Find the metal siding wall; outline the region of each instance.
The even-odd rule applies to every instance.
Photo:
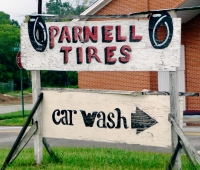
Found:
[[[159,71],[158,74],[158,91],[165,91],[169,92],[169,71]]]
[[[185,92],[185,50],[184,45],[181,45],[181,56],[180,67],[178,69],[178,80],[179,78],[178,84],[179,82],[178,86],[179,92]],[[161,91],[165,91],[169,92],[169,71],[159,71],[158,74],[158,90]],[[186,106],[185,97],[184,96],[183,105],[184,105],[183,107],[185,110]]]
[[[185,71],[178,71],[179,87],[179,92],[185,92]]]
[[[181,45],[181,58],[179,59],[181,59],[180,63],[180,67],[178,67],[178,70],[180,70],[184,71],[185,69],[185,46],[183,45]]]
[[[164,71],[162,72],[158,72],[158,90],[161,91],[165,91],[169,92],[169,73],[168,71]],[[179,92],[185,92],[185,73],[184,69],[183,71],[179,71],[178,69],[178,80],[179,78],[178,84],[179,82],[178,86]]]
[[[184,45],[181,45],[181,56],[180,67],[178,67],[178,71],[179,87],[179,92],[185,92],[185,52],[184,52],[185,50]],[[169,91],[169,71],[159,71],[158,74],[158,90],[161,91]]]

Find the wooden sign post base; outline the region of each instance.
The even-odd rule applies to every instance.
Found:
[[[32,137],[38,130],[38,123],[36,120],[26,134],[25,133],[35,113],[43,98],[43,93],[41,93],[38,97],[38,98],[28,118],[27,119],[25,124],[21,130],[17,138],[8,155],[1,169],[2,170],[6,169],[7,166],[10,162],[11,164],[23,149]],[[53,152],[50,147],[45,138],[43,138],[43,143],[49,154],[57,160],[58,160]]]
[[[182,130],[179,126],[174,119],[174,116],[171,114],[169,114],[169,123],[170,121],[174,130],[178,136],[178,142],[175,149],[170,161],[168,165],[167,170],[172,170],[173,166],[174,168],[176,157],[177,159],[178,152],[180,152],[182,148],[183,149],[192,165],[195,167],[198,164],[196,163],[200,164],[200,157],[196,150],[188,140]]]

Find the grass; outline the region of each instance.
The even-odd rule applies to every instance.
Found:
[[[56,86],[45,86],[41,88],[51,88],[49,89],[53,88],[51,89],[56,88],[62,89],[71,88],[78,89],[79,88],[78,85],[68,85],[67,87],[65,86],[58,86],[60,87]]]
[[[24,118],[22,118],[22,113],[21,111],[8,113],[6,114],[0,114],[0,126],[22,126],[24,125],[27,118],[30,113],[30,111],[29,110],[25,110],[24,113]]]
[[[78,88],[78,85],[68,85],[67,89],[68,88]]]
[[[70,170],[132,170],[165,170],[169,161],[171,157],[171,154],[161,153],[143,152],[123,150],[118,149],[114,148],[72,148],[58,147],[53,149],[54,153],[60,160],[60,162],[50,157],[44,149],[44,157],[42,165],[36,165],[34,159],[34,154],[32,148],[27,148],[23,150],[14,162],[7,167],[8,170],[27,170],[42,169],[55,170],[59,169]],[[182,170],[196,170],[191,165],[184,154],[182,157]],[[9,151],[8,149],[0,149],[0,166],[2,165]],[[197,170],[199,170],[200,167],[196,167]]]
[[[21,92],[19,89],[18,91],[8,92],[5,94],[12,96],[17,97],[21,96]],[[32,88],[26,88],[28,89],[24,89],[23,92],[24,95],[28,95],[28,94],[32,93]]]

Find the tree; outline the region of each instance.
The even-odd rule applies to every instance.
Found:
[[[91,5],[92,4],[98,0],[76,0],[76,6],[80,6],[79,5],[87,7]]]
[[[24,21],[23,19],[23,23],[28,23],[28,22],[30,18],[29,16],[25,16]]]
[[[82,3],[79,3],[81,2],[77,0],[76,2],[76,6],[74,8],[73,5],[68,2],[63,2],[60,0],[48,0],[50,1],[46,3],[46,7],[48,15],[49,14],[55,14],[60,16],[60,18],[56,19],[57,22],[66,21],[70,21],[61,17],[65,17],[63,16],[79,15],[82,12],[87,8],[86,3],[87,5],[87,0],[82,1]]]
[[[0,24],[11,24],[10,15],[0,11]]]
[[[65,15],[64,16],[73,14],[74,13],[74,9],[70,4],[69,2],[64,2],[63,4],[61,0],[55,0],[57,1],[51,0],[49,0],[49,3],[46,3],[46,5],[47,13],[52,14],[56,14],[61,16]]]
[[[16,57],[17,53],[16,51],[12,51],[12,47],[18,46],[16,45],[20,43],[20,30],[18,22],[14,20],[10,20],[10,16],[7,14],[3,12],[0,12],[0,74],[0,82],[7,82],[13,80],[14,80],[14,82],[17,86],[15,87],[20,87],[20,83],[19,74],[20,76],[19,69],[16,63]]]

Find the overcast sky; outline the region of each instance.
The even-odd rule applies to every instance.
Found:
[[[10,14],[10,18],[16,20],[21,24],[23,21],[25,17],[25,15],[35,13],[37,13],[38,0],[0,0],[0,11],[2,11],[8,14]],[[42,1],[43,5],[43,11],[45,11],[45,6],[46,2],[49,2],[49,0],[44,0]],[[71,2],[69,3],[74,4],[75,0],[62,0],[63,2],[66,1]]]

